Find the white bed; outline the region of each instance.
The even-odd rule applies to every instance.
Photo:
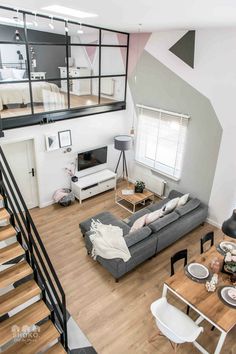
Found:
[[[30,103],[30,98],[29,83],[10,83],[8,84],[0,84],[0,110],[3,110],[3,105],[20,104],[25,104],[25,105]],[[43,103],[44,101],[45,93],[50,92],[59,93],[59,87],[54,84],[46,82],[33,82],[32,87],[33,103]]]
[[[25,70],[11,69],[6,69],[0,69],[1,80],[0,81],[0,111],[3,110],[4,105],[22,104],[26,105],[30,103],[30,95],[29,84],[28,82],[14,83],[6,83],[10,81],[27,80],[23,78]],[[58,101],[58,96],[61,96],[59,87],[55,84],[46,82],[32,82],[32,87],[33,103],[48,103],[48,98],[52,99],[53,96],[55,101]],[[53,95],[49,94],[53,92]]]

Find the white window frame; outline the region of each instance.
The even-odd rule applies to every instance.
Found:
[[[184,114],[182,114],[165,110],[138,104],[137,106],[139,111],[138,114],[138,123],[135,154],[135,160],[137,163],[149,168],[154,171],[160,174],[176,181],[179,181],[181,177],[183,158],[184,156],[188,122],[191,116]],[[160,132],[160,128],[161,120],[167,118],[167,116],[173,116],[174,119],[179,118],[179,133],[178,140],[176,140],[177,145],[175,153],[176,154],[174,167],[166,165],[158,161],[158,148],[160,148],[160,144],[158,140],[158,136]],[[152,112],[150,116],[151,118],[158,119],[157,129],[157,133],[155,151],[155,159],[151,159],[145,156],[146,150],[146,145],[143,151],[141,144],[141,140],[145,139],[145,135],[141,131],[141,118],[144,110]],[[179,164],[180,168],[176,168],[178,158],[180,160]],[[179,152],[179,148],[180,144],[182,152]],[[153,116],[153,112],[156,112],[156,116],[157,117]]]

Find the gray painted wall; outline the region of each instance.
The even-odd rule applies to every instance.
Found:
[[[188,127],[186,146],[181,179],[177,182],[162,176],[167,182],[167,187],[165,193],[174,188],[182,192],[189,192],[203,201],[208,203],[213,182],[222,133],[222,129],[214,110],[208,98],[204,96],[165,66],[155,58],[145,51],[144,51],[134,71],[129,79],[129,83],[134,102],[136,104],[142,104],[153,107],[160,108],[176,112],[189,114],[191,117]],[[131,174],[134,179],[147,177],[151,173],[149,169],[134,163]],[[133,80],[136,75],[136,84]]]
[[[60,73],[58,67],[61,66],[66,66],[65,62],[66,52],[66,47],[62,45],[54,46],[47,46],[33,45],[36,54],[37,66],[34,71],[41,71],[46,72],[46,79],[55,78],[60,78]],[[56,43],[65,43],[65,36],[60,34],[40,31],[34,30],[28,30],[28,40],[33,42]],[[0,40],[5,41],[13,41],[16,28],[11,26],[0,25]],[[23,28],[19,28],[19,33],[23,41],[25,39],[24,32]],[[19,46],[19,50],[20,50],[25,52],[24,46]]]

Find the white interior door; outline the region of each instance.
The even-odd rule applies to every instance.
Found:
[[[34,144],[33,140],[26,140],[18,142],[15,143],[5,144],[2,146],[8,162],[15,178],[19,188],[28,208],[33,208],[38,206],[38,188],[36,171],[35,164],[34,148]]]

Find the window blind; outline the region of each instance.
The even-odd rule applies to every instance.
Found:
[[[156,171],[171,177],[175,179],[179,179],[181,175],[181,171],[188,121],[188,116],[176,113],[143,106],[138,106],[139,108],[136,147],[136,161],[145,165]]]

